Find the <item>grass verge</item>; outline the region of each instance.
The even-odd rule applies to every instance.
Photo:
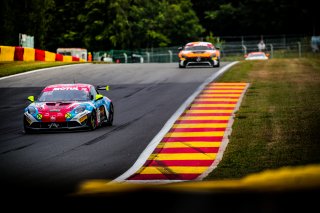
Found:
[[[268,169],[273,169],[285,166],[294,166],[320,163],[320,59],[312,58],[308,58],[296,59],[274,59],[266,61],[242,61],[235,66],[218,80],[220,82],[247,82],[251,84],[246,93],[242,101],[240,108],[236,113],[235,120],[232,127],[232,132],[228,146],[224,153],[223,159],[215,170],[205,178],[206,180],[215,179],[240,178],[252,173],[259,172]]]
[[[18,61],[14,61],[12,62],[0,62],[0,77],[16,74],[32,70],[38,69],[64,65],[80,63],[81,62],[43,62],[39,61],[29,62]]]

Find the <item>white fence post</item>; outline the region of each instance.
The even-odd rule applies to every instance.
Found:
[[[271,58],[273,58],[273,46],[274,45],[270,44]]]
[[[247,52],[247,49],[245,45],[242,45],[242,48],[244,49],[244,53],[246,56]]]
[[[169,60],[170,63],[172,63],[172,51],[170,50],[168,50],[170,59]]]
[[[150,63],[150,53],[148,52],[146,52],[147,58],[147,63]]]
[[[301,43],[299,42],[297,42],[298,45],[299,57],[301,57]]]
[[[124,53],[123,54],[125,58],[125,63],[127,63],[127,55],[128,54]]]
[[[143,63],[144,61],[143,56],[142,55],[132,54],[132,57],[139,57],[140,63]]]

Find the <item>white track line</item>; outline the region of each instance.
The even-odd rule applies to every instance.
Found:
[[[144,151],[141,154],[137,160],[130,169],[112,181],[110,182],[122,182],[132,175],[139,169],[141,168],[148,158],[152,153],[156,147],[158,145],[165,135],[171,128],[175,122],[189,105],[190,105],[198,94],[204,89],[206,85],[210,83],[225,72],[231,67],[237,63],[239,61],[235,61],[225,66],[205,80],[205,82],[200,85],[196,90],[180,107],[172,116],[166,123],[160,131],[153,139],[148,145]]]
[[[2,80],[15,77],[25,75],[34,73],[48,70],[55,69],[63,67],[66,67],[80,65],[84,65],[89,64],[87,63],[85,64],[75,64],[65,65],[52,67],[40,69],[29,71],[24,72],[8,76],[2,77],[1,76],[0,80]]]

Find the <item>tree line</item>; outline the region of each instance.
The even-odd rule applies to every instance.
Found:
[[[264,34],[285,34],[289,33],[310,34],[318,31],[320,17],[316,8],[312,3],[308,4],[306,0],[184,0],[59,0],[2,0],[0,4],[0,30],[0,45],[8,45],[17,46],[19,33],[33,35],[35,39],[35,47],[55,52],[58,47],[82,47],[92,51],[112,49],[132,49],[174,46],[178,46],[190,41],[200,40],[209,36]]]

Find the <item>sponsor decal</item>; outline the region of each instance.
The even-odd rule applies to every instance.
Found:
[[[100,109],[98,107],[96,111],[97,119],[98,123],[100,123]]]
[[[60,112],[60,109],[51,109],[50,112]]]
[[[80,123],[81,123],[87,119],[87,115],[84,116],[79,119]]]
[[[52,123],[47,126],[50,128],[58,128],[59,126],[60,125],[56,123]]]
[[[29,126],[32,122],[27,116],[26,119],[26,121],[28,122]]]
[[[50,119],[50,121],[55,122],[56,121],[56,117],[55,116],[51,116]]]
[[[70,113],[66,113],[65,116],[65,118],[69,119],[70,117],[71,119],[71,114]]]
[[[55,88],[52,90],[78,90],[78,87],[57,87],[59,88]]]
[[[37,119],[41,120],[42,118],[42,114],[37,114],[37,117],[36,115]]]
[[[39,109],[40,109],[40,110],[45,108],[45,104],[41,103],[37,103],[36,105],[35,103],[35,107]]]

